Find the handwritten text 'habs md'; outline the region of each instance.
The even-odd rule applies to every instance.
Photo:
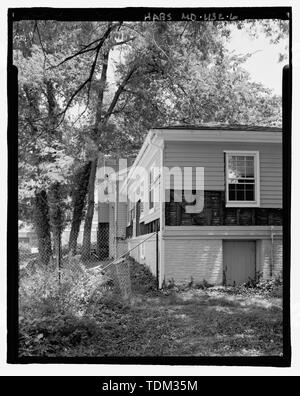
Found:
[[[162,380],[163,381],[155,380],[146,380],[144,384],[138,384],[134,382],[115,382],[111,380],[107,382],[103,382],[101,391],[125,391],[131,393],[131,394],[138,390],[151,391],[198,391],[198,381],[180,380],[182,381],[172,380],[168,381]]]
[[[198,14],[190,13],[182,13],[179,16],[179,20],[192,21],[220,21],[224,20],[231,21],[238,19],[238,16],[231,13],[220,13],[213,12],[209,13]],[[172,21],[173,19],[178,20],[178,15],[174,19],[171,12],[167,13],[162,12],[160,13],[152,13],[150,12],[144,15],[144,21]]]

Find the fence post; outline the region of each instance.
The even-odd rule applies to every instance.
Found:
[[[158,225],[156,228],[156,276],[157,290],[159,290],[159,249],[158,242],[159,244],[158,231]]]
[[[61,238],[61,232],[59,232],[58,248],[57,251],[57,261],[58,273],[58,277],[59,287],[61,283],[61,270],[62,264],[61,266],[62,252],[62,248],[61,243],[62,245]]]

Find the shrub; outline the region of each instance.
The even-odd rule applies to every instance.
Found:
[[[242,285],[226,289],[225,287],[224,292],[235,295],[236,294],[260,295],[267,297],[278,297],[278,298],[282,297],[282,287],[283,285],[281,276],[276,276],[278,277],[266,280],[258,279],[253,279],[249,278],[249,280]]]
[[[213,286],[213,285],[208,282],[207,282],[204,278],[202,282],[199,282],[195,284],[195,288],[200,289],[204,289],[204,290]]]
[[[59,280],[59,274],[57,268],[53,263],[47,266],[35,266],[34,271],[27,272],[20,278],[19,297],[19,314],[20,352],[24,355],[48,355],[62,349],[82,343],[89,339],[96,334],[96,323],[91,313],[93,307],[97,307],[107,291],[106,284],[107,278],[101,274],[100,270],[90,270],[85,268],[76,256],[68,260],[64,260]]]
[[[56,311],[71,312],[77,314],[83,312],[90,300],[100,296],[103,292],[103,286],[107,279],[97,270],[89,270],[84,267],[77,256],[63,262],[63,267],[60,273],[60,279],[58,270],[54,263],[46,267],[42,266],[35,266],[35,270],[29,273],[25,273],[20,279],[19,298],[20,296],[20,309],[23,310],[31,309],[44,311],[46,306],[51,311],[54,306]]]
[[[259,284],[261,280],[262,274],[260,271],[257,271],[254,278],[251,278],[249,277],[248,281],[243,284],[242,286],[248,288],[256,288]]]
[[[151,272],[147,266],[137,263],[133,258],[129,257],[126,259],[129,260],[130,268],[130,272],[131,288],[134,293],[139,293],[147,295],[161,293],[157,289],[157,281],[155,276]]]
[[[55,314],[35,317],[30,316],[20,317],[20,323],[19,327],[20,335],[19,341],[20,347],[20,354],[28,356],[28,355],[41,356],[62,353],[62,350],[73,347],[80,344],[87,344],[91,342],[91,339],[97,335],[97,324],[95,320],[89,317],[84,316],[80,318],[70,314],[65,314],[56,312]]]

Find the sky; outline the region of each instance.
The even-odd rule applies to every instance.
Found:
[[[248,53],[254,53],[242,66],[249,72],[253,81],[260,82],[270,89],[273,89],[275,94],[281,95],[282,85],[282,69],[284,65],[288,63],[288,59],[278,63],[279,57],[279,53],[283,53],[288,55],[288,38],[282,41],[277,45],[270,43],[270,39],[261,34],[258,38],[252,38],[244,29],[240,30],[233,26],[232,29],[232,33],[230,41],[225,44],[227,48],[237,54],[244,55]],[[109,74],[110,80],[114,82],[114,68],[110,63]],[[111,59],[114,58],[119,62],[119,57],[116,50],[111,56]]]
[[[262,35],[256,39],[251,38],[244,30],[239,30],[233,27],[232,32],[232,37],[230,41],[227,45],[227,48],[231,51],[233,51],[237,54],[244,54],[258,51],[242,65],[250,74],[253,81],[262,83],[267,87],[273,89],[275,93],[281,95],[282,71],[283,66],[288,63],[288,60],[278,63],[279,52],[286,53],[288,50],[284,48],[287,43],[288,45],[288,39],[277,45],[271,44],[268,39]]]

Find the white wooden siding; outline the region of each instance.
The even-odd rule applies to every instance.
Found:
[[[164,165],[170,168],[178,166],[181,168],[186,167],[204,167],[204,182],[205,190],[211,190],[224,191],[225,187],[224,164],[224,150],[242,150],[259,151],[260,161],[260,207],[278,208],[282,208],[282,159],[281,144],[269,143],[260,143],[256,144],[252,143],[222,142],[215,143],[209,142],[169,142],[165,142]],[[192,186],[195,187],[195,169],[193,169]]]
[[[144,181],[144,193],[146,197],[146,202],[144,202],[144,214],[140,221],[142,222],[148,223],[160,217],[160,208],[159,201],[154,202],[154,210],[149,210],[149,183]],[[155,167],[161,167],[160,149],[155,147],[154,146],[152,154],[149,160],[149,156],[145,157],[145,161],[143,158],[138,165],[140,167],[144,167],[148,173],[150,169],[155,163]],[[128,189],[128,193],[131,193],[132,186],[133,185],[129,183]],[[157,182],[157,188],[159,192],[160,179]],[[133,172],[133,179],[135,176]],[[129,204],[127,209],[129,211]],[[135,218],[134,221],[135,223]]]

